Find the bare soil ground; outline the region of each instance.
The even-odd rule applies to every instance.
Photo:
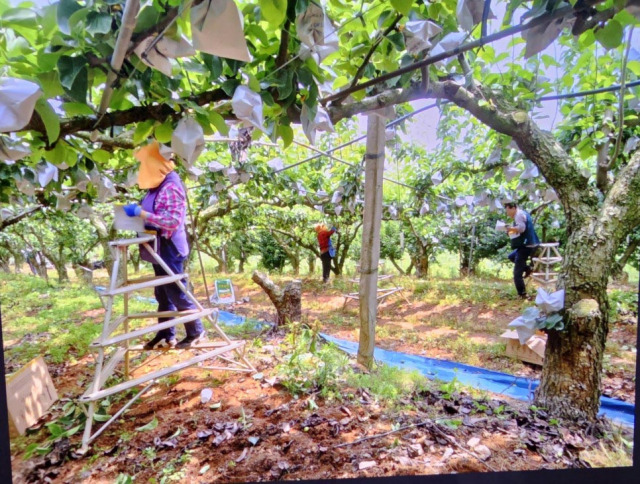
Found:
[[[533,412],[520,402],[477,399],[465,393],[446,394],[437,390],[411,395],[404,403],[410,410],[380,406],[365,392],[356,392],[356,399],[348,401],[324,401],[316,396],[317,408],[311,408],[307,398],[293,399],[279,384],[266,382],[275,362],[268,350],[253,354],[253,360],[266,378],[261,380],[235,373],[212,376],[205,371],[194,369],[183,372],[178,381],[159,384],[96,441],[89,453],[81,458],[71,450],[80,437],[62,441],[49,456],[23,461],[19,455],[12,458],[16,482],[114,482],[119,474],[135,476],[137,483],[165,477],[181,482],[240,482],[285,479],[313,479],[487,471],[546,469],[589,466],[580,454],[598,445],[600,428],[580,424],[568,426],[552,422],[544,412]],[[85,361],[65,369],[56,380],[69,383],[60,392],[67,396],[77,395],[91,376]],[[213,387],[214,395],[210,403],[201,403],[201,389]],[[157,419],[156,429],[144,431],[139,428]],[[277,345],[279,335],[269,341]]]
[[[612,445],[611,435],[631,441],[629,430],[616,428],[604,420],[596,424],[560,422],[525,402],[436,387],[414,391],[400,401],[385,405],[358,388],[343,387],[344,398],[327,400],[316,394],[293,398],[276,377],[275,367],[283,361],[276,349],[285,335],[282,330],[261,335],[262,344],[251,348],[250,359],[262,376],[258,380],[250,375],[193,368],[161,381],[100,437],[85,456],[76,455],[79,433],[58,443],[49,455],[25,460],[19,451],[11,456],[15,482],[114,482],[119,475],[135,476],[135,482],[239,482],[290,479],[326,479],[462,472],[551,469],[608,465],[593,458],[598,449]],[[536,378],[540,368],[505,358],[499,336],[509,322],[522,312],[523,304],[514,300],[498,306],[480,303],[424,301],[407,290],[408,303],[401,297],[390,298],[380,306],[377,344],[383,348],[468,363]],[[319,321],[324,332],[357,342],[358,311],[354,302],[342,309],[344,287],[323,287],[312,281],[304,281],[303,309],[306,322]],[[613,322],[609,337],[617,349],[606,366],[604,393],[632,402],[636,376],[626,348],[636,348],[636,325],[623,321]],[[93,376],[93,358],[88,355],[73,363],[49,367],[63,402],[81,395]],[[236,306],[233,311],[260,319],[274,320],[274,309],[259,288],[248,285],[240,288],[238,296],[249,300]],[[171,352],[151,362],[149,368],[162,366],[177,357]],[[214,396],[208,403],[201,403],[201,390],[212,387]],[[31,433],[46,438],[45,419]],[[113,399],[109,413],[115,413],[127,400]],[[86,315],[101,323],[101,309]],[[140,427],[156,421],[158,426],[147,431]],[[355,372],[363,371],[352,363]]]

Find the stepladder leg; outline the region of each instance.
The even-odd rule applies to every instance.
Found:
[[[79,451],[82,454],[86,453],[89,447],[89,443],[91,439],[91,432],[93,423],[93,419],[95,411],[95,402],[90,402],[88,405],[87,418],[83,435],[82,441],[82,445]]]

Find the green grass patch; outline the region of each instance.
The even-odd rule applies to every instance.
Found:
[[[48,284],[42,279],[25,275],[0,273],[1,300],[3,311],[3,336],[6,341],[21,341],[11,346],[6,352],[8,359],[20,365],[24,364],[38,355],[46,355],[51,362],[58,363],[83,356],[87,352],[88,344],[100,334],[102,324],[85,312],[102,308],[98,295],[90,288],[72,284],[60,285],[53,283]]]
[[[369,373],[361,373],[357,374],[352,372],[347,376],[347,384],[356,388],[361,388],[365,390],[373,397],[378,400],[388,403],[393,403],[404,397],[428,387],[428,380],[422,375],[416,371],[411,372],[387,365],[380,365]]]
[[[104,313],[98,294],[91,287],[73,283],[59,284],[28,275],[0,273],[0,287],[3,316],[3,339],[7,342],[13,342],[6,351],[7,360],[20,367],[35,357],[42,355],[51,363],[73,362],[86,354],[90,343],[100,335],[103,324]],[[129,312],[139,312],[155,308],[154,304],[133,299],[129,303]],[[123,298],[117,298],[114,307],[114,315],[123,314]],[[132,328],[144,326],[145,322],[141,320],[131,324]]]
[[[414,295],[417,299],[428,303],[454,305],[459,304],[480,304],[488,308],[493,308],[504,305],[504,302],[510,298],[510,294],[515,291],[510,281],[489,281],[474,277],[457,280],[451,279],[435,279],[420,281],[415,284]]]

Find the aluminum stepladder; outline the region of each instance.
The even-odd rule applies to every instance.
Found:
[[[108,243],[114,254],[114,264],[109,288],[103,295],[105,301],[105,316],[101,336],[89,346],[97,352],[94,380],[84,394],[79,397],[79,403],[84,407],[87,418],[82,441],[81,454],[87,451],[90,443],[123,414],[134,402],[151,388],[157,379],[215,358],[221,362],[215,366],[207,366],[208,370],[255,372],[254,368],[244,355],[245,341],[232,341],[217,324],[218,309],[204,308],[183,283],[186,274],[175,274],[160,257],[155,250],[155,235],[140,235],[131,239],[121,239]],[[170,351],[183,352],[190,351],[200,353],[176,364],[130,379],[130,353],[143,351],[143,345],[129,345],[130,341],[158,331],[198,319],[210,322],[214,331],[222,341],[200,342],[187,349]],[[180,289],[196,306],[196,310],[134,313],[129,314],[128,301],[131,292],[163,285],[175,283]],[[129,280],[127,274],[127,256],[128,248],[135,245],[145,247],[167,275]],[[92,435],[93,421],[97,402],[102,399],[138,386],[146,385]],[[170,320],[130,331],[129,321],[139,319],[149,319],[169,316]],[[114,373],[120,362],[124,362],[124,381],[106,389],[105,384]],[[122,316],[113,318],[114,297],[124,296]],[[169,351],[167,347],[151,351]],[[112,348],[110,355],[106,355],[108,348]],[[122,333],[114,335],[120,328]]]

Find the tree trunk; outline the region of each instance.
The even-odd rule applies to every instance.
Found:
[[[549,409],[552,414],[565,418],[594,420],[598,414],[603,356],[608,329],[608,303],[606,290],[610,267],[608,263],[613,253],[608,240],[600,244],[589,228],[573,233],[567,244],[561,279],[558,284],[566,289],[565,302],[564,331],[550,331],[545,352],[545,359],[540,384],[535,394],[535,405]]]
[[[46,259],[42,252],[37,251],[36,254],[36,263],[35,265],[39,276],[49,282]]]
[[[308,258],[307,260],[309,269],[309,275],[311,275],[315,273],[316,255],[312,253]]]
[[[93,274],[87,265],[86,267],[78,264],[75,264],[72,266],[79,281],[83,283],[88,285],[92,285],[93,281]]]
[[[469,256],[469,248],[463,246],[460,255],[460,277],[466,276],[470,276],[475,274],[475,264],[471,263]]]
[[[133,267],[134,273],[137,274],[140,272],[141,260],[139,253],[140,252],[136,252],[135,254],[130,253],[128,257],[128,258],[131,263]]]
[[[98,212],[93,211],[89,219],[97,234],[98,242],[101,246],[103,250],[103,257],[102,259],[108,272],[109,276],[111,276],[114,260],[109,242],[117,238],[117,232],[112,225],[108,228],[105,222],[100,216]]]
[[[254,271],[251,279],[264,290],[276,308],[277,312],[277,325],[285,324],[288,322],[300,321],[301,317],[301,280],[293,280],[286,284],[283,290],[270,280],[268,276],[258,271]]]
[[[332,259],[331,269],[333,273],[337,276],[341,275],[343,271],[343,267],[346,260],[346,258],[340,258],[336,257]]]
[[[58,263],[59,262],[54,262],[54,266],[56,270],[58,277],[58,281],[59,283],[68,282],[69,280],[68,272],[66,266],[64,262]]]
[[[429,255],[421,250],[421,254],[410,255],[412,263],[415,267],[415,273],[416,277],[420,278],[424,278],[428,277],[429,263]]]
[[[393,266],[397,269],[401,276],[402,275],[406,275],[405,271],[399,266],[395,259],[391,258],[389,258],[389,259]]]
[[[414,268],[414,264],[413,260],[411,260],[409,265],[405,272],[408,276],[410,275]]]
[[[599,404],[602,362],[608,328],[606,320],[606,313],[602,312],[596,300],[584,298],[572,305],[567,312],[564,320],[568,327],[564,332],[551,331],[548,337],[541,383],[535,393],[535,404],[547,408],[552,414],[571,419],[595,419],[599,409]],[[574,403],[580,401],[580,406]]]
[[[12,252],[14,260],[14,271],[16,274],[22,272],[22,266],[25,262],[25,260],[23,256],[18,252]]]
[[[216,271],[220,273],[227,273],[228,271],[227,263],[225,258],[220,254],[215,252],[210,252],[210,254],[209,254],[218,264]]]

